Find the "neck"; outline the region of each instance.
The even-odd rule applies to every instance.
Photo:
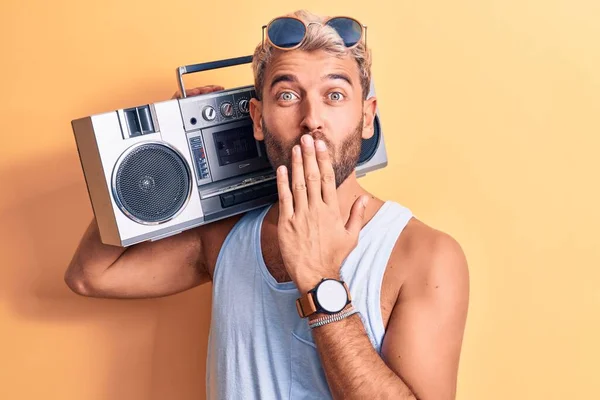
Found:
[[[350,215],[351,210],[354,204],[361,195],[368,195],[370,201],[369,205],[372,205],[373,196],[361,187],[355,174],[353,172],[337,189],[337,196],[339,205],[340,213],[344,221],[347,221]]]

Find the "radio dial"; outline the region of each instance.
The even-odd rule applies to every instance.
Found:
[[[211,106],[207,106],[203,109],[202,114],[203,118],[207,121],[212,121],[216,118],[216,114],[215,109]]]
[[[238,104],[239,108],[242,113],[247,114],[249,110],[248,107],[248,100],[244,99],[241,99]]]
[[[221,105],[221,112],[223,116],[227,117],[231,117],[233,114],[233,106],[230,102],[226,102]]]

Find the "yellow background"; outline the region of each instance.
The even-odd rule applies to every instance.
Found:
[[[598,365],[600,358],[600,256],[597,245],[600,219],[598,182],[600,137],[600,3],[596,0],[485,0],[373,2],[343,1],[148,1],[2,0],[0,7],[0,399],[204,399],[205,354],[210,314],[210,284],[173,297],[143,301],[115,301],[80,298],[63,285],[63,273],[92,213],[70,125],[72,118],[167,99],[176,91],[176,66],[251,54],[261,35],[261,25],[276,16],[302,7],[323,14],[353,15],[368,26],[368,43],[374,54],[373,69],[390,166],[363,179],[363,184],[381,197],[401,202],[426,222],[457,237],[471,262],[471,301],[460,371],[458,396],[459,400],[554,399],[599,399]],[[219,84],[229,87],[252,83],[249,65],[186,78],[186,85]]]

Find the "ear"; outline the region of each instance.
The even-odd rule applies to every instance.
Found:
[[[262,102],[255,98],[250,98],[250,105],[249,109],[251,118],[253,122],[254,138],[258,141],[264,140],[264,133],[262,127]]]
[[[364,120],[362,136],[363,139],[367,139],[371,138],[374,134],[374,119],[376,114],[377,104],[377,100],[375,96],[374,96],[364,101],[363,110]]]

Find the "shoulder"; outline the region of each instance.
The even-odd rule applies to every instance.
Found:
[[[397,266],[397,270],[402,271],[402,279],[398,297],[398,301],[414,296],[433,295],[454,295],[463,298],[468,294],[469,278],[468,263],[462,247],[456,239],[449,234],[428,225],[417,218],[413,217],[406,226],[397,241],[391,257],[392,263]]]
[[[198,236],[201,243],[201,250],[204,263],[212,280],[217,259],[224,243],[227,237],[234,228],[235,226],[246,214],[240,213],[196,228],[198,231]]]

